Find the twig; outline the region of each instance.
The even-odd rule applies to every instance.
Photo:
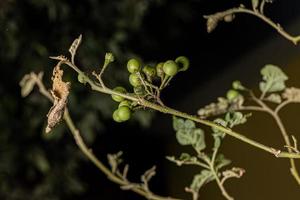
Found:
[[[204,18],[209,19],[210,17],[219,16],[223,16],[222,20],[225,16],[241,13],[249,14],[257,17],[262,20],[268,24],[273,28],[281,35],[285,38],[290,41],[294,44],[296,45],[299,43],[300,39],[300,35],[294,36],[291,35],[284,30],[278,23],[274,23],[270,18],[267,17],[263,14],[264,0],[260,7],[261,12],[258,12],[258,10],[253,10],[246,8],[242,5],[239,7],[237,7],[220,12],[214,13],[216,14],[208,15],[204,16]]]
[[[220,131],[235,138],[255,147],[270,153],[274,155],[274,148],[267,146],[249,138],[239,133],[210,121],[204,119],[200,119],[199,117],[182,112],[168,107],[153,103],[135,96],[114,91],[108,88],[101,88],[82,72],[79,68],[68,61],[65,61],[65,64],[69,66],[84,77],[89,85],[90,85],[92,90],[102,93],[112,95],[117,95],[122,97],[126,99],[137,103],[142,106],[164,113],[191,120],[204,125],[215,128]],[[300,154],[282,151],[278,156],[280,158],[295,158],[300,159]]]
[[[100,170],[112,181],[122,186],[127,185],[128,185],[128,181],[124,180],[117,176],[112,172],[93,154],[92,150],[87,147],[82,138],[79,131],[76,127],[74,123],[69,114],[68,109],[65,109],[64,115],[64,119],[74,138],[76,143],[85,156]],[[180,199],[169,197],[164,197],[157,195],[153,194],[152,192],[148,190],[146,191],[141,188],[137,187],[132,187],[131,190],[140,195],[150,200],[180,200]],[[41,80],[36,76],[35,75],[37,85],[41,94],[48,98],[50,101],[54,101],[52,97],[45,87]],[[128,173],[127,172],[126,169],[125,167],[124,174]]]

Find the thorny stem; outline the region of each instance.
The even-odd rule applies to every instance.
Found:
[[[108,168],[93,154],[92,150],[88,148],[83,139],[79,131],[76,127],[68,111],[68,109],[65,109],[64,115],[64,119],[74,138],[77,145],[86,157],[101,171],[112,181],[122,186],[124,185],[128,185],[128,181],[123,179],[117,176]],[[180,200],[180,199],[168,197],[164,197],[157,195],[154,194],[148,190],[147,191],[138,187],[134,187],[130,189],[140,195],[150,200]],[[53,101],[52,97],[45,87],[41,80],[40,80],[38,76],[34,76],[35,79],[40,92],[43,95],[51,101]]]
[[[255,16],[259,18],[268,24],[276,30],[280,34],[285,38],[290,41],[294,44],[296,45],[299,43],[300,39],[300,35],[296,36],[293,36],[288,33],[282,28],[280,24],[276,23],[278,24],[275,23],[269,18],[264,15],[263,12],[258,12],[258,10],[254,10],[248,9],[243,6],[242,6],[234,8],[228,10],[216,13],[217,14],[221,14],[225,16],[239,13],[244,13],[249,14]],[[207,16],[203,16],[207,18],[208,17],[213,15],[209,15]]]
[[[230,129],[231,128],[224,127],[213,122],[204,119],[200,119],[199,117],[192,115],[164,106],[156,104],[129,94],[125,94],[114,91],[108,88],[103,88],[99,86],[92,80],[81,71],[77,66],[66,60],[65,59],[64,63],[74,69],[77,73],[82,75],[90,86],[92,90],[102,93],[112,95],[117,95],[129,100],[136,102],[141,105],[148,108],[164,113],[191,120],[207,126],[215,128],[220,131],[235,138],[253,146],[260,149],[270,153],[280,158],[300,158],[300,154],[288,152],[281,151],[265,145],[260,143]]]

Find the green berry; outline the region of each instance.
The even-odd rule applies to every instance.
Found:
[[[143,71],[147,77],[154,77],[156,74],[156,69],[148,65],[147,65],[143,67]]]
[[[118,110],[116,110],[114,111],[112,116],[114,121],[119,122],[119,123],[122,122],[122,121],[119,116],[118,114]]]
[[[228,16],[227,14],[224,18],[224,21],[227,22],[232,22],[234,20],[235,16],[236,15],[230,14]]]
[[[176,62],[172,60],[169,60],[165,62],[163,66],[163,70],[165,74],[169,76],[173,76],[177,74],[178,70],[178,66]]]
[[[227,99],[230,101],[232,101],[239,96],[239,92],[235,90],[229,90],[226,95]]]
[[[144,90],[143,86],[139,85],[139,86],[133,88],[135,94],[139,95],[140,96],[144,95],[145,94],[145,90]]]
[[[157,64],[156,67],[156,72],[158,77],[163,78],[164,76],[163,66],[164,64],[165,63],[161,62]]]
[[[138,76],[137,74],[130,74],[129,79],[130,84],[134,87],[140,86],[141,85],[141,81]]]
[[[117,115],[121,121],[126,121],[130,119],[131,115],[131,111],[129,107],[125,106],[121,106],[121,107],[117,109]]]
[[[178,70],[181,71],[185,71],[189,68],[190,62],[188,58],[184,56],[181,56],[177,57],[175,61],[178,65],[183,66]]]
[[[118,95],[113,94],[111,95],[113,100],[117,102],[120,102],[124,100],[124,98]],[[127,92],[125,88],[120,86],[117,87],[113,89],[113,90],[117,92],[124,93],[126,93]]]
[[[121,108],[119,107],[126,106],[130,108],[131,106],[131,102],[127,100],[122,100],[124,101],[121,101],[118,107]]]
[[[127,63],[127,68],[130,73],[136,73],[136,72],[140,71],[141,67],[140,62],[136,59],[130,59]]]
[[[237,80],[233,82],[232,85],[233,89],[238,90],[245,90],[245,88],[241,83],[241,82]]]
[[[86,79],[83,74],[79,73],[81,74],[78,74],[78,81],[81,83],[86,84],[87,80],[86,82]]]

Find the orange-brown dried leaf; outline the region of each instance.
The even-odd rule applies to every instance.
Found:
[[[52,87],[51,94],[54,100],[53,106],[52,106],[47,115],[48,119],[48,124],[46,128],[46,133],[49,133],[56,124],[60,122],[64,113],[67,103],[67,99],[69,94],[70,84],[69,82],[65,82],[62,80],[63,72],[64,71],[60,69],[62,62],[61,60],[56,66],[53,71],[53,74],[52,79],[53,83]]]

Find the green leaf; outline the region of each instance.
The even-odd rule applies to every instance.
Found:
[[[217,171],[226,166],[230,164],[231,162],[232,161],[226,158],[225,157],[223,154],[219,154],[216,159],[215,162],[215,168]]]
[[[225,117],[225,121],[228,123],[230,128],[231,128],[237,125],[242,124],[243,124],[247,121],[247,117],[251,116],[251,113],[249,114],[244,115],[240,112],[228,112]]]
[[[178,142],[182,145],[192,145],[195,141],[192,140],[194,139],[190,133],[185,130],[181,129],[182,130],[178,130],[176,133],[176,137]]]
[[[196,150],[198,152],[203,151],[201,150],[205,149],[206,145],[205,143],[204,132],[200,129],[194,129],[192,133],[193,138],[194,136],[194,139],[195,143],[194,141],[193,146]]]
[[[200,174],[195,175],[193,180],[190,186],[190,188],[194,191],[199,191],[202,186],[214,180],[215,178],[212,172],[208,170],[204,169],[206,170],[202,170]]]
[[[189,120],[185,120],[174,117],[173,118],[173,126],[176,131],[176,137],[178,142],[182,145],[192,145],[194,149],[195,148],[197,152],[199,152],[204,149],[205,149],[206,145],[205,144],[204,133],[202,129],[196,128],[195,124],[193,121]]]
[[[175,131],[177,131],[181,129],[184,129],[185,125],[184,120],[176,117],[174,115],[173,117],[173,127]]]
[[[213,121],[213,122],[224,127],[228,126],[227,125],[227,122],[221,118],[218,118]],[[218,129],[214,127],[212,127],[212,131],[215,132],[213,133],[219,136],[222,136],[222,138],[225,134],[221,131]]]
[[[284,90],[286,86],[285,87],[285,82],[288,78],[284,72],[278,67],[274,65],[268,64],[261,70],[261,75],[263,76],[263,80],[265,81],[260,82],[260,89],[263,93],[270,92],[276,92]]]
[[[279,94],[274,93],[270,94],[267,98],[266,96],[266,100],[267,100],[274,103],[279,104],[282,102],[281,96]]]
[[[192,164],[196,165],[200,163],[201,163],[197,158],[197,157],[189,155],[188,153],[182,153],[179,158],[175,158],[174,156],[167,156],[166,158],[170,161],[175,163],[179,166],[184,165],[182,164],[187,164],[191,165]]]

